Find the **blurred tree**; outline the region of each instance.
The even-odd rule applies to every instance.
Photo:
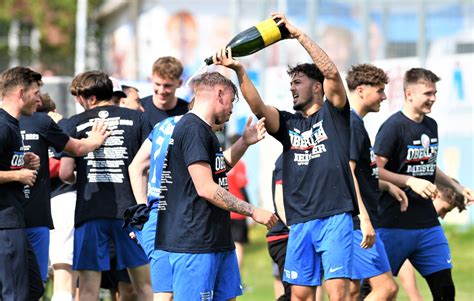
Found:
[[[46,72],[61,75],[73,75],[74,71],[75,41],[75,21],[77,0],[0,0],[0,23],[3,27],[9,24],[16,19],[22,24],[22,28],[35,28],[39,30],[40,34],[40,45],[36,60],[40,66],[33,66],[38,68],[40,72]],[[23,45],[18,50],[18,57],[21,64],[31,64],[33,61],[34,51]],[[104,0],[88,0],[88,7],[89,11],[95,9]],[[0,49],[2,56],[9,53],[5,48],[5,43],[0,43]]]

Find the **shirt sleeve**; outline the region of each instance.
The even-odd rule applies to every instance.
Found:
[[[212,157],[211,159],[212,151],[212,138],[210,135],[210,131],[203,126],[198,125],[188,126],[189,127],[182,128],[177,137],[183,153],[184,161],[187,167],[194,163],[199,162],[208,162],[212,167]]]
[[[397,126],[391,122],[385,122],[380,128],[376,136],[374,147],[374,153],[379,156],[389,159],[393,157],[395,152],[398,139],[398,135]]]
[[[49,120],[49,124],[45,138],[48,144],[48,146],[52,146],[57,152],[61,152],[64,148],[68,142],[70,138],[49,116],[46,116]]]

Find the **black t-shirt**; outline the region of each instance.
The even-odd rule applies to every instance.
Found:
[[[193,113],[188,113],[181,118],[174,129],[168,149],[167,157],[162,175],[163,198],[158,209],[158,218],[156,240],[156,248],[170,252],[185,253],[206,253],[228,251],[235,249],[230,228],[230,213],[214,205],[198,195],[187,167],[198,162],[206,162],[211,166],[214,182],[227,190],[226,164],[219,141],[209,125]]]
[[[378,228],[378,205],[380,194],[378,186],[378,169],[375,161],[375,157],[368,133],[367,132],[363,121],[357,113],[351,110],[351,134],[350,159],[356,162],[355,174],[358,182],[361,195],[365,206],[367,210],[372,224],[374,228]],[[360,229],[360,222],[358,218],[354,222],[355,229]]]
[[[9,114],[4,110],[0,108],[0,171],[7,171],[22,169],[24,165],[23,157],[24,153],[18,120]],[[23,185],[19,182],[9,182],[0,185],[0,229],[21,228],[25,227],[24,217],[22,205],[24,202]]]
[[[140,100],[142,105],[144,109],[144,113],[147,119],[149,120],[151,128],[152,128],[159,122],[163,120],[168,117],[182,115],[188,112],[189,108],[189,104],[184,100],[178,97],[177,105],[173,109],[165,111],[157,108],[153,103],[153,94]]]
[[[285,210],[288,225],[305,222],[311,220],[323,218],[346,212],[358,213],[352,177],[349,164],[350,126],[350,110],[348,101],[343,109],[339,110],[326,100],[322,108],[311,116],[305,117],[300,114],[293,114],[288,112],[280,111],[280,128],[273,136],[283,144],[283,179]]]
[[[276,209],[275,196],[275,188],[277,184],[281,185],[283,184],[282,175],[282,155],[280,155],[277,159],[275,163],[275,167],[272,174],[272,188],[273,204],[277,215],[279,214]],[[289,234],[289,230],[287,226],[279,219],[276,225],[269,230],[267,234],[267,237],[272,236],[277,236]]]
[[[25,186],[24,191],[26,201],[24,205],[24,210],[26,227],[46,227],[53,228],[53,223],[51,214],[50,195],[51,186],[49,172],[49,158],[48,147],[53,147],[57,152],[62,151],[69,140],[69,137],[46,113],[38,112],[30,116],[22,116],[19,122],[25,150],[25,152],[32,152],[36,154],[40,157],[40,167],[35,184],[31,187]]]
[[[58,177],[53,177],[49,180],[51,180],[51,198],[55,197],[62,194],[69,192],[76,191],[76,184],[69,184],[65,183]],[[69,119],[65,118],[63,118],[57,123],[60,128],[65,132],[69,132],[67,125],[67,123]],[[62,156],[60,152],[55,151],[55,149],[51,147],[49,149],[49,154],[50,158],[54,158],[58,160],[60,160],[61,156]]]
[[[100,106],[71,117],[68,123],[71,137],[79,139],[86,138],[95,120],[104,120],[108,125],[108,130],[112,132],[101,147],[81,158],[75,158],[76,170],[77,199],[75,213],[75,225],[77,226],[86,221],[94,219],[105,218],[123,219],[123,213],[128,207],[137,204],[131,189],[128,169],[129,165],[151,129],[143,114],[134,110],[113,106]]]
[[[421,123],[417,123],[407,117],[401,112],[397,112],[390,117],[382,124],[376,137],[374,148],[375,154],[389,159],[384,168],[394,173],[408,175],[427,180],[434,183],[436,170],[436,164],[438,148],[438,138],[437,125],[436,121],[426,115]],[[413,229],[433,227],[439,224],[438,217],[432,201],[429,199],[425,199],[407,187],[404,189],[408,198],[408,209],[404,213],[400,212],[400,203],[389,194],[385,192],[382,195],[379,208],[380,214],[380,227]]]

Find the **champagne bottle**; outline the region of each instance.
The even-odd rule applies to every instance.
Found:
[[[283,39],[289,38],[290,34],[284,24],[277,26],[277,22],[281,19],[270,18],[263,21],[254,26],[247,29],[237,34],[226,46],[231,48],[233,57],[238,57],[250,55],[270,45]],[[211,65],[213,63],[212,56],[204,60],[207,65]]]

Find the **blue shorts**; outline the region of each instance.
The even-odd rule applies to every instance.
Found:
[[[292,225],[288,242],[283,280],[291,284],[306,286],[320,286],[323,273],[326,280],[336,278],[351,278],[352,272],[353,232],[353,224],[351,215],[348,213],[344,213],[325,218],[312,220],[307,222]]]
[[[25,229],[30,243],[35,254],[39,269],[42,281],[45,282],[47,281],[48,273],[49,245],[50,241],[50,229],[47,227],[33,227]]]
[[[109,241],[111,240],[115,247],[117,262],[117,270],[128,268],[133,268],[148,264],[148,260],[142,248],[128,236],[131,230],[122,228],[123,221],[119,219],[97,219],[85,222],[75,229],[74,234],[74,244],[73,267],[74,270],[104,271],[110,269],[110,258]]]
[[[162,250],[155,250],[155,238],[157,223],[157,211],[156,207],[152,207],[149,214],[149,219],[144,225],[141,231],[134,228],[137,240],[142,247],[150,263],[150,270],[153,293],[168,292],[172,292],[172,273],[171,266],[169,262],[169,253]]]
[[[378,234],[376,238],[375,243],[372,247],[368,249],[364,249],[360,246],[363,236],[361,230],[354,230],[353,263],[353,270],[352,279],[365,279],[374,277],[390,271],[390,266],[385,250],[384,245]]]
[[[176,301],[216,301],[227,300],[242,295],[242,288],[240,282],[240,276],[235,249],[234,251],[200,254],[178,253],[169,253],[170,262],[172,267],[173,275],[173,299]]]
[[[379,229],[380,238],[383,240],[392,271],[395,276],[398,275],[399,270],[406,259],[409,259],[415,268],[422,276],[426,276],[441,270],[452,269],[452,261],[448,243],[441,226],[421,229],[405,229],[383,228]]]

